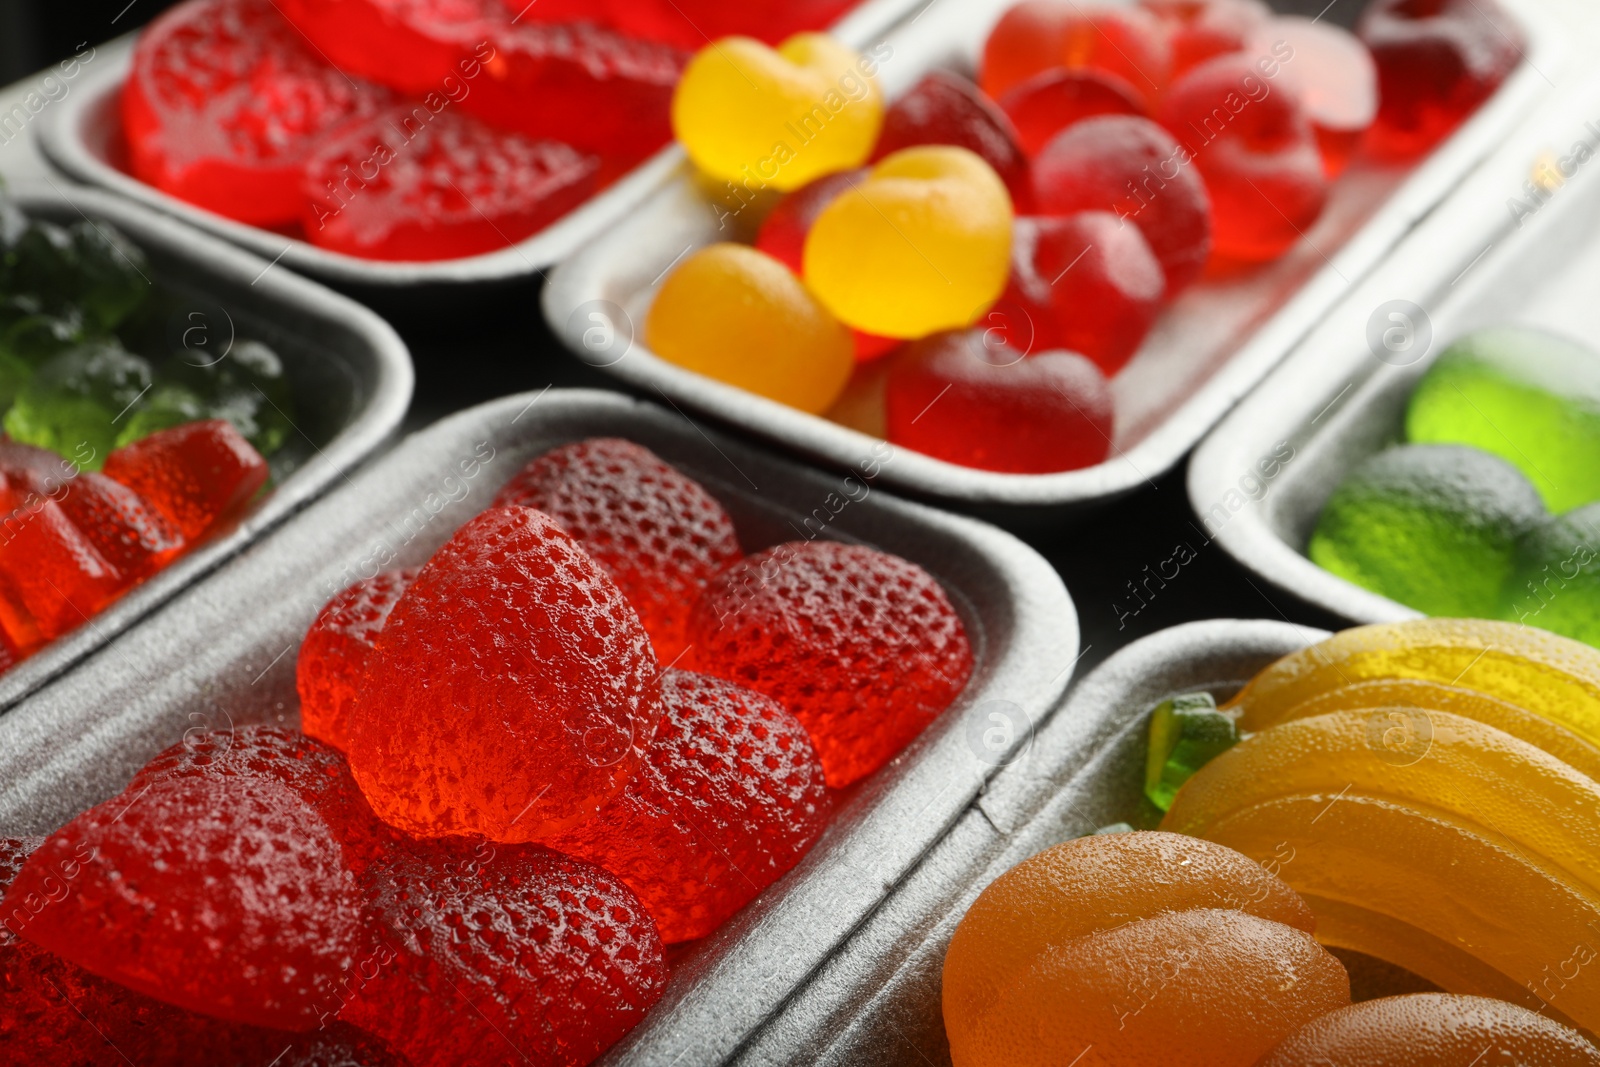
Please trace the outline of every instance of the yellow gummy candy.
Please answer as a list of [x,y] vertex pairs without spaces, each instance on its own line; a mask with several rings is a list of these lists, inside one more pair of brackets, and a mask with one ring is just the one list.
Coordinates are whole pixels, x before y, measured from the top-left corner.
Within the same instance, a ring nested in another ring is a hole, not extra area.
[[776,50],[749,37],[730,37],[711,43],[694,56],[681,78],[671,106],[674,132],[696,165],[711,175],[754,189],[769,187],[787,192],[823,175],[860,166],[871,152],[883,122],[884,102],[874,78],[877,64],[822,34],[800,33],[783,42]]
[[970,325],[1000,297],[1009,275],[1013,208],[1003,181],[985,161],[966,149],[949,146],[918,146],[893,153],[878,163],[864,180],[837,196],[819,215],[808,234],[804,250],[804,277],[819,299],[844,323],[877,335],[907,339]]

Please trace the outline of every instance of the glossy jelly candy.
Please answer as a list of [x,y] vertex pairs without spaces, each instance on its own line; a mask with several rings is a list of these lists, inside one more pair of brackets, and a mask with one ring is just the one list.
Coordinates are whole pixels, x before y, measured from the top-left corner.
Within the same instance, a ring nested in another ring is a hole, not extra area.
[[92,342],[66,351],[46,363],[19,392],[4,421],[5,433],[14,441],[47,449],[68,457],[88,470],[99,470],[116,443],[119,419],[126,416],[153,383],[153,369],[144,358],[131,354],[114,341]]
[[694,163],[708,175],[755,188],[795,189],[827,173],[859,166],[868,158],[883,122],[885,105],[874,77],[877,63],[820,34],[802,32],[773,49],[751,38],[736,37],[706,45],[690,62],[672,100],[673,130]]
[[118,436],[118,446],[181,423],[150,425],[142,430],[132,426],[152,407],[155,393],[167,388],[179,390],[198,405],[198,416],[184,421],[220,418],[228,420],[264,457],[280,451],[293,429],[295,400],[280,357],[270,346],[256,340],[238,339],[224,353],[213,356],[196,340],[193,351],[186,351],[169,359],[159,370],[156,388],[126,421],[131,425]]
[[1009,195],[995,170],[971,151],[953,146],[922,146],[900,150],[877,163],[865,181],[836,196],[817,217],[806,240],[803,277],[820,301],[846,324],[875,334],[908,339],[971,324],[1002,294],[1008,272],[1013,212]]
[[706,936],[800,860],[823,830],[831,807],[821,766],[803,725],[779,703],[758,693],[709,676],[668,669],[661,680],[665,714],[642,767],[621,794],[590,821],[547,842],[553,849],[599,865],[621,877],[649,910],[664,941],[670,944]]
[[1052,140],[1035,159],[1035,206],[1041,214],[1068,215],[1088,211],[1109,211],[1138,226],[1165,270],[1169,300],[1199,276],[1211,251],[1212,233],[1211,206],[1204,181],[1186,160],[1187,152],[1164,128],[1140,117],[1108,115],[1079,121]]
[[1494,617],[1498,608],[1501,588],[1510,573],[1516,539],[1545,514],[1536,490],[1514,467],[1495,456],[1474,449],[1448,445],[1406,445],[1379,452],[1354,468],[1325,504],[1306,553],[1319,566],[1366,589],[1431,615]]
[[595,189],[599,160],[560,143],[497,130],[455,109],[432,115],[426,107],[401,105],[353,126],[321,146],[306,164],[303,229],[312,244],[362,258],[389,260],[432,260],[481,254],[525,239],[586,200]]
[[280,13],[272,0],[189,0],[162,15],[140,35],[120,103],[133,173],[159,189],[221,215],[261,226],[296,222],[301,212],[300,170],[309,154],[329,134],[390,100],[386,91],[331,66]]
[[[1285,87],[1293,91],[1314,129],[1329,178],[1342,172],[1378,112],[1378,91],[1376,67],[1366,46],[1349,32],[1329,21],[1282,15],[1262,24],[1252,36],[1246,52],[1255,58],[1259,69],[1264,58],[1283,75]],[[1275,62],[1286,55],[1291,56],[1280,65]]]
[[1162,702],[1151,712],[1144,787],[1146,797],[1163,811],[1168,809],[1179,788],[1201,767],[1238,742],[1238,729],[1231,716],[1219,710],[1209,694],[1189,694]]
[[1025,0],[1009,8],[996,24],[984,46],[980,83],[989,96],[998,98],[1017,83],[1052,67],[1094,70],[1117,77],[1147,101],[1153,101],[1168,79],[1172,59],[1167,39],[1156,20],[1142,9],[1095,3],[1078,4],[1072,0]]
[[1141,7],[1155,15],[1168,34],[1172,51],[1172,76],[1174,81],[1187,71],[1216,56],[1242,51],[1250,51],[1255,59],[1262,55],[1254,47],[1254,35],[1272,18],[1272,9],[1260,0],[1141,0]]
[[[1143,115],[1144,102],[1122,80],[1094,71],[1050,68],[1013,86],[999,100],[999,104],[1015,126],[1019,143],[1028,156],[1036,156],[1061,131],[1081,120],[1105,114]],[[1020,201],[1025,203],[1031,200],[1031,193]]]
[[644,629],[611,578],[552,519],[528,508],[492,508],[468,522],[433,556],[392,612],[372,651],[359,698],[349,715],[349,762],[357,781],[379,817],[410,834],[432,837],[473,834],[508,842],[537,840],[583,822],[620,791],[641,763],[660,716],[658,669]]
[[696,49],[711,41],[734,35],[750,36],[771,44],[804,30],[819,30],[830,26],[853,6],[854,0],[597,0],[540,0],[536,7],[528,8],[514,0],[503,0],[514,11],[526,11],[525,18],[561,21],[576,19],[598,19],[621,30],[646,39],[671,43],[683,48]]
[[1587,347],[1552,334],[1522,327],[1481,330],[1458,339],[1441,354],[1416,385],[1406,411],[1406,439],[1417,443],[1465,445],[1495,454],[1520,469],[1539,491],[1550,510],[1560,513],[1600,499],[1600,465],[1592,460],[1600,446],[1600,356]]
[[170,521],[185,538],[194,541],[225,521],[238,517],[266,483],[270,473],[266,463],[229,422],[210,419],[161,431],[114,451],[106,460],[104,474],[132,489]]
[[1018,142],[1018,135],[1005,113],[983,95],[969,79],[946,71],[933,71],[889,107],[871,157],[874,162],[907,147],[935,144],[954,145],[968,149],[988,163],[1005,184],[1015,206],[1025,206],[1031,199],[1031,177],[1028,161]]
[[959,695],[972,671],[973,657],[964,626],[938,582],[917,564],[866,547],[819,540],[783,544],[749,557],[713,579],[690,619],[693,667],[772,697],[804,722],[820,757],[830,786],[840,788],[871,773],[892,758]]
[[658,663],[671,664],[685,651],[687,616],[711,578],[743,556],[732,520],[710,492],[642,446],[619,438],[594,438],[553,449],[528,464],[501,489],[492,506],[529,506],[550,515],[612,577],[650,635]]
[[321,610],[298,650],[296,665],[297,690],[300,698],[301,726],[306,734],[343,751],[349,744],[348,718],[361,690],[363,677],[375,643],[396,603],[416,579],[418,568],[386,571],[356,583],[334,596]]
[[1512,571],[1502,587],[1498,617],[1547,630],[1600,647],[1600,538],[1600,505],[1590,505],[1561,515],[1548,517],[1524,533],[1517,543]]
[[1007,345],[986,345],[985,334],[972,331],[937,334],[912,344],[893,359],[884,393],[889,441],[962,466],[1020,474],[1045,474],[1091,466],[1104,460],[1111,450],[1114,416],[1110,387],[1098,369],[1084,357],[1060,350],[1039,352],[1026,356]]
[[1436,0],[1422,5],[1411,0],[1374,0],[1365,9],[1357,26],[1358,35],[1374,56],[1379,80],[1379,112],[1370,140],[1381,151],[1403,156],[1425,151],[1451,132],[1497,90],[1521,61],[1525,42],[1520,28],[1496,0]]
[[1230,849],[1173,833],[1100,834],[1063,843],[1017,865],[985,889],[958,924],[945,957],[942,994],[945,1025],[955,1067],[1065,1065],[1091,1048],[1100,1061],[1139,1067],[1169,1064],[1247,1067],[1306,1022],[1349,1003],[1349,982],[1343,967],[1310,936],[1316,925],[1305,904],[1270,870]]
[[0,519],[0,624],[15,647],[26,652],[75,628],[94,615],[124,590],[130,581],[107,562],[53,499],[35,497]]
[[1162,124],[1184,143],[1204,179],[1211,206],[1213,248],[1218,254],[1246,261],[1268,260],[1282,255],[1302,239],[1322,213],[1328,197],[1328,182],[1316,135],[1298,93],[1260,77],[1254,58],[1244,52],[1210,59],[1181,78],[1164,98],[1159,114]]
[[1349,1006],[1310,1022],[1261,1060],[1258,1067],[1298,1067],[1310,1063],[1382,1064],[1398,1067],[1431,1067],[1455,1063],[1546,1063],[1579,1067],[1600,1065],[1600,1052],[1577,1032],[1521,1007],[1487,998],[1428,993],[1383,998]]
[[341,846],[318,812],[287,784],[258,778],[209,779],[161,777],[88,811],[54,834],[28,860],[6,896],[8,911],[31,894],[60,897],[58,870],[71,869],[70,894],[33,915],[21,933],[30,941],[98,975],[179,1007],[244,1023],[293,1030],[309,1030],[318,1023],[317,1002],[335,988],[342,969],[357,950],[360,904],[353,875],[345,865]]
[[748,246],[722,242],[692,253],[668,276],[652,303],[644,329],[648,346],[663,359],[709,377],[815,414],[827,410],[845,386],[855,362],[852,334],[782,263]]
[[[150,294],[149,265],[144,253],[114,226],[102,220],[81,219],[65,226],[16,214],[10,235],[0,235],[0,289],[14,300],[33,301],[33,312],[81,321],[82,330],[102,335],[117,328]],[[38,353],[21,353],[34,360]]]
[[1090,358],[1108,375],[1114,375],[1133,357],[1156,320],[1167,286],[1162,266],[1137,226],[1127,225],[1107,212],[1083,212],[1062,217],[1021,218],[1015,226],[1011,280],[999,309],[1022,309],[1033,327],[1031,353],[1058,347]]
[[348,1020],[385,1038],[416,1067],[511,1061],[543,1067],[588,1064],[630,1030],[660,997],[668,979],[661,942],[647,911],[620,880],[604,870],[537,846],[441,841],[396,848],[389,861],[371,870],[366,880],[370,899],[396,949],[345,1011]]

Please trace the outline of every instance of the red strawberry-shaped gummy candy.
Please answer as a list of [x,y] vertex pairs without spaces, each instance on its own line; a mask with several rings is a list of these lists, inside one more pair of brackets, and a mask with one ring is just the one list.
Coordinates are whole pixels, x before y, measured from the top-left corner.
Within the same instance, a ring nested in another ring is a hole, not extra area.
[[1094,71],[1051,68],[1025,80],[1007,91],[998,103],[1014,124],[1020,145],[1029,156],[1036,156],[1056,134],[1081,120],[1104,114],[1143,115],[1144,103],[1120,79]]
[[1005,184],[1019,210],[1031,201],[1030,177],[1027,158],[1019,147],[1017,133],[1007,115],[985,97],[969,79],[944,71],[930,72],[888,109],[872,158],[873,162],[901,149],[919,145],[944,144],[967,148],[988,162]]
[[555,141],[537,141],[493,128],[455,109],[431,115],[425,107],[399,107],[379,114],[332,139],[307,164],[304,230],[313,244],[363,258],[389,260],[427,260],[462,257],[487,252],[525,239],[577,206],[594,191],[598,160]]
[[1358,35],[1372,53],[1378,72],[1380,106],[1370,140],[1379,150],[1401,158],[1427,150],[1446,136],[1490,97],[1521,62],[1525,45],[1521,28],[1496,0],[1371,0],[1357,25]]
[[32,916],[21,933],[28,940],[101,977],[181,1008],[234,1021],[292,1031],[316,1027],[346,965],[358,954],[361,939],[359,895],[339,842],[325,820],[290,785],[260,777],[162,777],[86,812],[54,834],[30,856],[5,897],[8,914],[29,897],[60,896],[61,871],[72,865],[71,892]]
[[1170,47],[1158,21],[1143,9],[1071,0],[1025,0],[1009,8],[996,24],[984,46],[980,84],[991,97],[998,98],[1015,85],[1047,69],[1062,67],[1074,70],[1095,70],[1117,78],[1148,103],[1153,101],[1168,79],[1171,62]]
[[915,563],[862,546],[817,541],[785,543],[750,557],[713,580],[691,618],[690,632],[697,669],[768,695],[793,712],[805,726],[819,754],[830,786],[840,788],[869,774],[890,760],[962,691],[973,665],[965,630],[939,583]]
[[353,774],[380,819],[418,836],[480,835],[498,841],[533,841],[579,824],[617,794],[638,768],[661,716],[658,666],[639,618],[607,572],[547,515],[524,507],[492,508],[467,523],[435,554],[393,610],[371,655],[359,698],[349,716],[349,758]]
[[1211,208],[1206,186],[1192,164],[1191,153],[1161,127],[1141,117],[1107,115],[1078,122],[1054,138],[1034,161],[1035,203],[1040,214],[1067,215],[1087,211],[1109,211],[1138,226],[1165,270],[1169,300],[1196,279],[1203,269],[1211,250]]
[[682,474],[642,446],[617,438],[594,438],[553,449],[528,464],[502,488],[493,506],[525,506],[547,513],[612,577],[650,636],[658,662],[669,665],[684,651],[686,618],[710,579],[742,556],[733,522],[717,500],[694,480]]
[[667,944],[704,937],[799,861],[823,829],[830,809],[823,770],[804,727],[790,712],[769,697],[709,676],[670,669],[663,674],[662,691],[665,713],[644,765],[621,794],[590,821],[547,842],[553,848],[599,865],[621,877],[648,908]]
[[1220,55],[1247,50],[1255,60],[1266,54],[1253,46],[1252,37],[1272,16],[1272,9],[1259,0],[1141,0],[1141,6],[1156,16],[1170,39],[1172,51],[1171,75],[1174,80],[1201,63]]
[[1106,212],[1087,212],[1061,217],[1018,218],[1014,231],[1010,288],[999,306],[1025,308],[1034,327],[1033,354],[1058,347],[1090,358],[1107,376],[1115,374],[1136,352],[1160,312],[1166,280],[1160,264],[1139,229]]
[[1275,259],[1297,243],[1320,216],[1328,197],[1328,182],[1317,138],[1298,96],[1287,85],[1275,87],[1258,76],[1253,60],[1243,53],[1221,56],[1196,67],[1173,86],[1162,105],[1161,122],[1192,149],[1195,167],[1203,174],[1212,209],[1212,243],[1217,254],[1248,261]]
[[160,431],[115,450],[106,459],[104,475],[132,489],[170,521],[187,540],[196,540],[215,526],[241,513],[265,484],[270,473],[267,463],[233,426],[225,420],[205,420]]
[[1109,385],[1096,366],[1083,356],[1058,350],[1038,352],[1026,358],[1004,345],[986,346],[981,332],[937,334],[909,346],[891,364],[885,393],[889,441],[964,466],[1015,473],[1044,474],[1090,466],[1103,461],[1110,452],[1114,419]]
[[359,691],[370,654],[395,604],[415,580],[418,568],[387,571],[363,580],[338,593],[323,607],[299,649],[296,670],[301,709],[301,725],[305,733],[342,751],[348,747],[348,718]]
[[389,101],[389,93],[334,68],[282,17],[272,0],[189,0],[160,16],[140,35],[122,98],[122,113],[134,174],[164,191],[219,214],[261,226],[297,222],[301,211],[300,171],[308,155],[329,134]]
[[103,557],[54,500],[35,496],[0,520],[5,535],[0,538],[0,624],[15,647],[28,651],[73,629],[97,613],[128,586],[128,579]]
[[449,1067],[471,1063],[513,1063],[544,1067],[572,1067],[589,1063],[628,1032],[660,997],[667,977],[661,941],[647,911],[621,881],[604,870],[539,847],[450,841],[419,842],[395,852],[388,863],[368,874],[369,897],[399,947],[396,958],[379,969],[366,994],[351,1002],[349,1019],[386,1039],[417,1067]]

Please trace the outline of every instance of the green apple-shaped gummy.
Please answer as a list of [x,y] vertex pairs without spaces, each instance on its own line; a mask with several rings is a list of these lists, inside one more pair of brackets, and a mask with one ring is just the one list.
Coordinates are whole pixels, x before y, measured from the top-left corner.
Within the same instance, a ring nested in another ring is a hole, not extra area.
[[1507,620],[1524,623],[1600,647],[1600,502],[1549,518],[1528,530],[1517,544],[1513,570],[1502,590],[1501,616]]

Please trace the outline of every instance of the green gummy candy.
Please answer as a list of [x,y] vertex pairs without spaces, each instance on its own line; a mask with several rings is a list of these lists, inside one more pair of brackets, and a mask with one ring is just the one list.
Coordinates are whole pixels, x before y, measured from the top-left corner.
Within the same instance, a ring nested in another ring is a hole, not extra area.
[[1411,442],[1469,445],[1497,455],[1519,468],[1538,490],[1551,511],[1559,513],[1600,499],[1600,354],[1560,337],[1530,329],[1502,328],[1476,332],[1458,340],[1442,353],[1413,391],[1406,417],[1406,435]]
[[151,288],[148,265],[142,252],[110,225],[82,220],[65,228],[42,220],[33,220],[8,243],[4,251],[3,285],[7,292],[24,292],[36,297],[46,309],[58,315],[75,308],[96,333],[109,332],[145,300]]
[[1528,531],[1518,542],[1513,572],[1502,590],[1501,618],[1536,627],[1600,647],[1600,503],[1549,518]]
[[1144,791],[1148,798],[1163,811],[1168,810],[1181,786],[1208,762],[1237,743],[1238,733],[1233,719],[1218,710],[1214,700],[1208,693],[1178,696],[1155,707],[1150,720]]
[[132,409],[152,384],[152,371],[147,361],[110,342],[93,342],[73,349],[45,363],[19,393],[4,420],[5,431],[14,440],[55,451],[89,470],[99,470],[116,443],[120,421],[132,413]]
[[1496,456],[1477,449],[1446,445],[1403,445],[1375,454],[1354,469],[1327,501],[1308,546],[1308,557],[1329,572],[1432,616],[1497,618],[1501,589],[1509,575],[1518,537],[1546,516],[1539,493],[1516,468]]
[[114,446],[118,448],[163,430],[212,417],[203,399],[186,387],[172,383],[157,384],[122,422]]
[[226,356],[209,363],[193,352],[176,355],[163,369],[162,378],[189,390],[205,404],[203,418],[227,419],[264,456],[270,456],[281,448],[292,428],[290,391],[280,358],[270,347],[254,340],[236,342]]
[[32,378],[34,371],[31,365],[0,350],[0,415],[4,414],[12,405],[16,397]]

